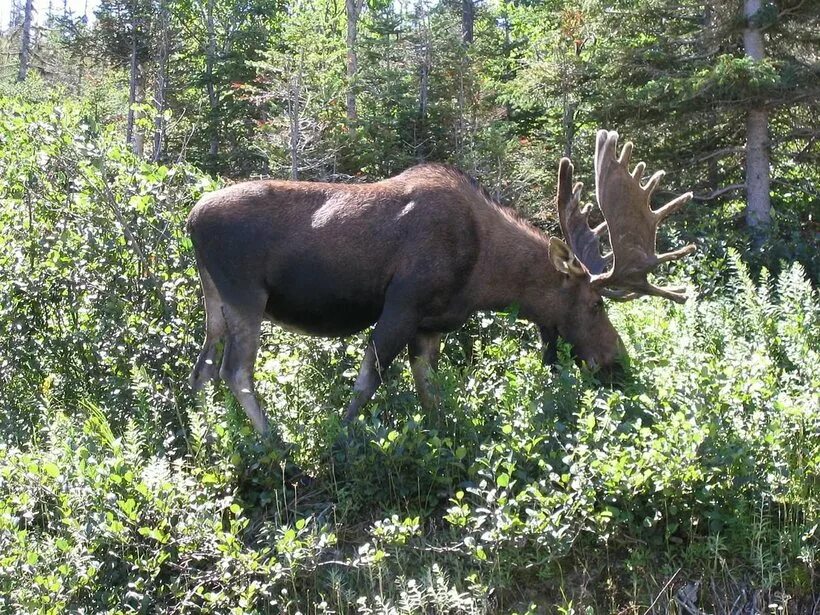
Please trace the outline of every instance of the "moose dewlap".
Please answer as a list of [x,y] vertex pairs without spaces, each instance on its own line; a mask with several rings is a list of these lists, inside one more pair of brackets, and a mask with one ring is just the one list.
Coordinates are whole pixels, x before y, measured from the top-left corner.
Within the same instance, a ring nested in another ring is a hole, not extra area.
[[[395,177],[373,184],[340,184],[262,180],[233,185],[204,196],[191,211],[187,224],[194,246],[206,309],[206,339],[190,379],[195,389],[218,376],[226,382],[259,432],[266,432],[269,425],[254,393],[253,372],[263,318],[309,335],[346,336],[374,325],[344,420],[352,420],[373,395],[389,365],[404,347],[408,348],[413,377],[423,406],[437,404],[429,376],[436,366],[442,334],[460,327],[473,312],[520,305],[519,316],[538,325],[545,347],[545,360],[553,360],[558,335],[570,343],[578,360],[594,368],[612,368],[625,350],[606,313],[602,297],[629,299],[648,293],[684,302],[683,288],[657,288],[646,277],[658,264],[693,253],[692,245],[662,255],[654,252],[658,224],[692,198],[690,192],[653,211],[649,201],[663,173],[658,171],[642,184],[644,164],[628,169],[632,143],[627,143],[617,157],[617,133],[601,130],[596,137],[595,168],[597,202],[607,222],[591,230],[587,221],[591,206],[580,208],[581,183],[573,185],[573,167],[568,159],[560,160],[557,203],[560,223],[566,242],[547,235],[496,202],[474,180],[454,168],[431,164],[415,166]],[[602,256],[599,238],[607,231],[612,252]],[[218,364],[217,344],[224,339],[223,356]]]

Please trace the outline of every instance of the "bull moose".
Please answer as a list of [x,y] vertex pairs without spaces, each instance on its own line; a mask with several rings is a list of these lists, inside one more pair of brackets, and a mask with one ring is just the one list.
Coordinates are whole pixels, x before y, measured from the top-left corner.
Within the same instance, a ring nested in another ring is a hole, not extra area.
[[[423,163],[389,179],[366,185],[263,180],[235,184],[206,195],[192,209],[186,224],[193,242],[206,308],[206,339],[190,378],[194,390],[218,376],[226,382],[258,432],[265,433],[269,425],[254,392],[253,373],[263,318],[304,334],[334,337],[348,336],[374,324],[344,420],[349,422],[372,397],[389,365],[406,345],[417,392],[425,408],[436,402],[429,378],[436,365],[442,334],[460,327],[475,312],[519,305],[519,316],[538,325],[549,355],[559,335],[571,345],[576,358],[593,368],[611,368],[626,351],[606,313],[603,298],[629,299],[642,295],[656,295],[680,302],[686,301],[683,288],[658,287],[649,282],[646,275],[659,264],[694,253],[694,244],[661,255],[654,251],[658,224],[690,200],[692,193],[682,195],[653,211],[649,201],[664,172],[656,172],[643,184],[644,162],[629,170],[632,143],[626,143],[617,157],[618,133],[602,130],[597,133],[595,157],[595,196],[606,221],[592,230],[588,221],[591,205],[580,207],[582,184],[573,184],[573,166],[567,157],[559,162],[557,205],[564,240],[548,236],[493,199],[472,178],[453,168]],[[599,238],[608,230],[611,253],[602,256]],[[217,344],[224,339],[221,364],[217,372]]]

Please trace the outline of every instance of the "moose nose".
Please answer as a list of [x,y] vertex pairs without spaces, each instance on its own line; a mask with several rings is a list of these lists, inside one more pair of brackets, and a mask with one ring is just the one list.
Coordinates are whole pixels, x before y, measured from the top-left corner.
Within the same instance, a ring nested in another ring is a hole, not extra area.
[[613,386],[621,385],[629,372],[629,357],[625,346],[620,338],[618,338],[617,348],[612,354],[610,359],[598,372],[598,377]]
[[629,356],[625,345],[619,335],[617,339],[617,347],[616,354],[614,362],[619,364],[624,365],[628,362]]
[[587,360],[587,365],[593,370],[604,370],[602,371],[616,370],[624,365],[628,360],[628,354],[625,346],[619,335],[612,346],[604,351],[599,357],[593,357]]

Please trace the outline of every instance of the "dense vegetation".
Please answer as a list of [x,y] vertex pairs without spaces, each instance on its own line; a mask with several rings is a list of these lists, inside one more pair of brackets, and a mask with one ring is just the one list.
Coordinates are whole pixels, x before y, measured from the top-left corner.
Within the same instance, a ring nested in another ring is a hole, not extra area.
[[[467,15],[465,4],[362,5],[353,118],[345,69],[345,11],[332,3],[224,2],[101,2],[96,26],[58,16],[36,42],[27,80],[13,84],[17,70],[0,81],[0,570],[0,612],[512,613],[815,613],[820,603],[820,297],[816,288],[818,184],[816,15],[811,4],[765,5],[761,20],[773,58],[761,68],[740,56],[733,5],[589,3],[582,10],[560,3],[500,3]],[[457,162],[547,230],[556,228],[550,204],[557,159],[570,148],[580,172],[590,174],[593,131],[599,126],[620,129],[652,167],[667,167],[670,191],[693,188],[702,198],[669,224],[663,243],[698,242],[700,253],[666,274],[695,289],[685,306],[648,298],[607,307],[632,356],[625,383],[614,389],[575,367],[565,347],[557,370],[541,366],[536,332],[510,314],[481,314],[446,340],[438,379],[445,402],[438,416],[421,415],[408,370],[399,362],[343,448],[341,422],[365,339],[315,340],[267,327],[257,366],[260,397],[291,448],[287,456],[258,437],[223,386],[194,399],[185,382],[202,337],[204,315],[184,218],[199,195],[229,180],[259,174],[340,180],[380,179],[421,159]],[[744,191],[723,189],[742,182],[743,115],[764,100],[770,116],[773,219],[762,240],[744,223]],[[140,67],[136,92],[128,92],[130,52]],[[146,92],[160,81],[165,89],[145,103]],[[18,44],[13,28],[2,43]]]

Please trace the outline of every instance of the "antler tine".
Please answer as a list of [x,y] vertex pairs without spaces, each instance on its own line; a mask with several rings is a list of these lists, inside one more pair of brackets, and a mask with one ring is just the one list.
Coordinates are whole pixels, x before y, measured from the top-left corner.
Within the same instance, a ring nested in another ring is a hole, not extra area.
[[588,218],[592,210],[591,203],[581,208],[581,199],[583,184],[579,182],[573,185],[573,166],[568,158],[562,158],[559,165],[558,191],[557,204],[560,225],[563,233],[573,253],[592,275],[603,273],[606,269],[606,263],[600,255],[600,243],[598,238],[603,231],[599,226],[594,230],[589,227]]
[[695,244],[688,244],[688,245],[677,250],[658,255],[656,258],[656,263],[658,264],[679,259],[692,254],[698,250]]
[[693,192],[688,192],[679,196],[660,208],[654,211],[656,217],[660,221],[671,215],[683,207],[688,202],[693,198]]
[[642,290],[643,294],[663,297],[682,304],[686,302],[688,298],[685,287],[659,287],[648,283]]
[[647,280],[647,274],[661,263],[682,258],[694,252],[697,248],[692,244],[664,254],[656,253],[656,236],[658,227],[664,219],[679,209],[693,197],[691,193],[681,195],[657,210],[651,209],[650,200],[664,174],[663,170],[656,172],[642,185],[642,180],[646,165],[640,161],[630,173],[628,166],[634,146],[629,142],[623,146],[620,156],[616,156],[618,132],[602,130],[597,133],[595,159],[596,193],[598,204],[604,214],[612,248],[612,268],[608,272],[593,276],[592,282],[604,294],[620,299],[633,298],[640,295],[656,295],[680,302],[686,301],[685,289],[655,286]]
[[634,146],[632,142],[628,142],[624,144],[622,149],[621,154],[618,160],[619,163],[625,166],[628,166]]
[[658,171],[653,174],[647,182],[643,189],[649,197],[653,194],[657,187],[661,179],[664,177],[665,173],[664,171]]
[[609,289],[601,289],[601,295],[616,301],[629,301],[637,298],[641,296],[636,293],[629,291]]

